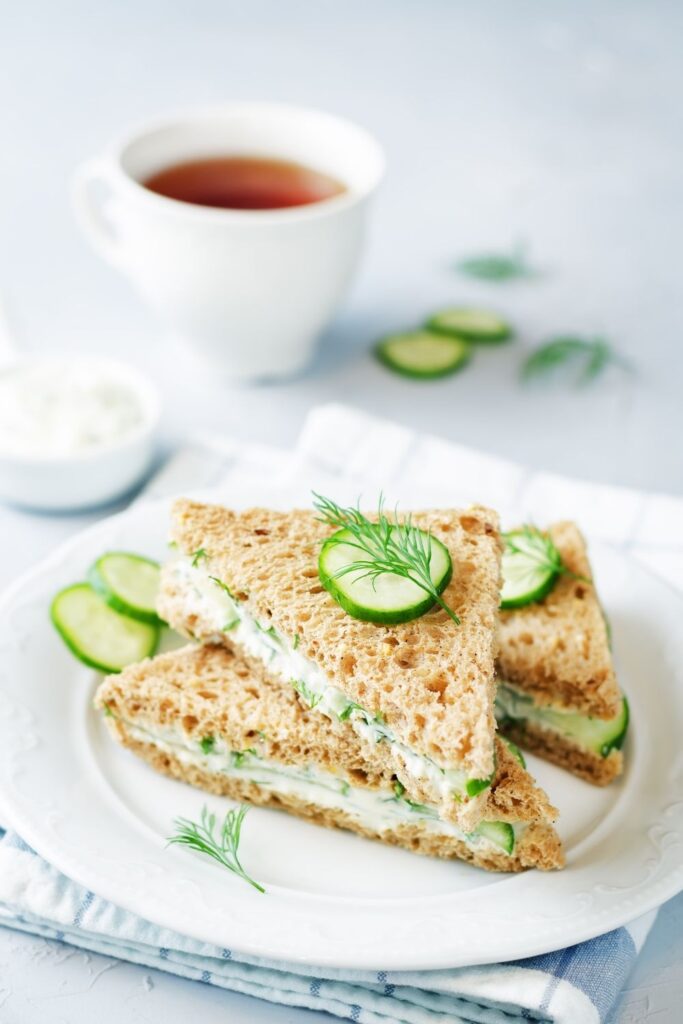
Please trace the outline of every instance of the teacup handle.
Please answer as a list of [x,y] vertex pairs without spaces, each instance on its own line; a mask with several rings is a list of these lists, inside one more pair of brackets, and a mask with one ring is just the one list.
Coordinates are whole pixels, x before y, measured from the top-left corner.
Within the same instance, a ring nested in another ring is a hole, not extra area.
[[97,197],[94,192],[94,188],[103,186],[115,195],[115,183],[112,179],[110,168],[104,159],[95,158],[85,162],[76,171],[72,186],[72,199],[75,212],[79,225],[97,252],[113,265],[121,266],[123,262],[123,253],[114,228],[105,215],[105,207],[109,197]]

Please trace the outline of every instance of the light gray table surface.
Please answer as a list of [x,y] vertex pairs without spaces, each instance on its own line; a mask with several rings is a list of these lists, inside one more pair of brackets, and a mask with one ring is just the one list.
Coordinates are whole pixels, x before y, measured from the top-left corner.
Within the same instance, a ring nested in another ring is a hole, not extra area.
[[[0,0],[0,130],[0,292],[20,344],[34,350],[78,349],[118,354],[157,377],[165,402],[161,449],[168,453],[192,428],[291,445],[310,406],[334,398],[538,467],[638,487],[683,493],[681,376],[680,240],[683,235],[680,41],[683,7],[672,0],[516,0],[440,0],[317,1],[143,0],[109,3]],[[72,169],[129,124],[180,106],[248,98],[281,100],[325,108],[358,120],[377,135],[387,151],[388,175],[376,203],[366,258],[349,300],[324,338],[315,364],[298,380],[234,390],[195,365],[192,356],[168,340],[122,278],[92,255],[77,231],[67,196]],[[290,1011],[0,931],[0,1023],[118,1021],[122,1008],[131,1023],[188,1019],[281,1022],[318,1016]],[[479,353],[466,373],[424,386],[392,377],[367,354],[375,336],[414,324],[435,307],[464,301],[498,307],[518,328],[515,344]],[[603,334],[638,367],[631,377],[612,370],[592,388],[521,387],[517,373],[524,351],[551,335],[568,332]],[[620,1021],[679,1021],[683,986],[683,898],[664,909],[629,985]],[[96,516],[48,517],[0,509],[0,585],[4,583]],[[452,270],[458,256],[508,248],[520,238],[544,274],[532,282],[494,286],[469,281]]]

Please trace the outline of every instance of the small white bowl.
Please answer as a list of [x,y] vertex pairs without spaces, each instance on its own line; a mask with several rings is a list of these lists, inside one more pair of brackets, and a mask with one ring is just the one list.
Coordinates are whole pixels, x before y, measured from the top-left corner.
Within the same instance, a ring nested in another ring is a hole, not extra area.
[[126,387],[139,403],[140,422],[118,440],[95,444],[89,449],[75,453],[14,453],[0,450],[0,500],[35,510],[60,512],[83,510],[110,502],[131,490],[141,481],[150,468],[153,457],[160,412],[160,401],[157,389],[143,376],[128,365],[106,358],[72,354],[57,356],[20,357],[0,370],[2,376],[22,367],[68,361],[80,366],[94,367]]

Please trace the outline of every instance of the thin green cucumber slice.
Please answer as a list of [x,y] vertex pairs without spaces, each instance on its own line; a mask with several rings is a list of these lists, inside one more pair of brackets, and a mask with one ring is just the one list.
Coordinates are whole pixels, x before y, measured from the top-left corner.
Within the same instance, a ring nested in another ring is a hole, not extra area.
[[83,663],[102,672],[114,673],[155,653],[158,644],[160,631],[158,625],[142,622],[121,614],[110,607],[89,583],[78,583],[65,588],[57,594],[52,603],[50,611],[52,622],[69,649]]
[[[367,557],[355,546],[353,534],[347,530],[339,530],[324,542],[320,553],[318,569],[321,583],[346,612],[357,619],[386,624],[396,624],[412,620],[424,614],[434,606],[434,597],[411,580],[391,573],[383,573],[374,577],[369,575],[366,568],[351,569],[352,564]],[[430,545],[430,577],[438,594],[442,593],[450,581],[452,574],[452,563],[448,549],[436,538],[416,528],[412,528],[424,545]]]
[[465,786],[465,791],[470,798],[478,795],[490,787],[495,776],[495,769],[490,777],[481,779],[468,779]]
[[160,567],[158,563],[145,557],[127,552],[116,551],[106,553],[96,560],[89,570],[88,577],[90,583],[111,608],[123,614],[143,622],[157,623],[159,619],[156,610],[156,602],[160,580]]
[[483,821],[470,836],[474,838],[484,838],[498,846],[502,849],[509,855],[513,853],[515,842],[515,838],[513,826],[509,823],[498,821]]
[[457,307],[441,310],[428,319],[426,327],[430,330],[464,339],[471,342],[496,343],[508,339],[513,333],[510,325],[496,313],[486,310],[468,307]]
[[501,592],[501,609],[517,608],[541,600],[552,589],[559,575],[559,566],[544,549],[548,543],[541,531],[521,529],[504,534],[505,547],[502,558],[502,568],[503,584]]
[[518,745],[511,740],[501,735],[501,738],[513,756],[523,768],[526,768],[526,762],[523,754]]
[[553,731],[597,755],[607,757],[612,750],[619,750],[623,745],[629,727],[630,711],[627,699],[623,696],[618,712],[613,718],[605,720],[592,716],[537,705],[531,697],[504,683],[499,683],[496,701],[496,714],[501,730],[505,730],[507,721],[523,728],[528,721]]
[[618,714],[613,718],[608,720],[572,713],[544,709],[542,719],[543,723],[589,750],[606,758],[612,750],[619,750],[623,745],[628,729],[630,713],[627,699],[623,698]]
[[427,329],[388,336],[379,342],[375,351],[378,359],[392,370],[409,377],[419,379],[431,379],[449,375],[462,368],[469,359],[471,350],[468,342],[463,339],[444,335]]

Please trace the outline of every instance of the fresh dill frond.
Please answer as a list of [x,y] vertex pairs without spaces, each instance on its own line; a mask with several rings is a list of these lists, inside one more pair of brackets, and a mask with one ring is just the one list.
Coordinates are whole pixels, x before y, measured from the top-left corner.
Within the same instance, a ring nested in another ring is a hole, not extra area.
[[539,272],[530,265],[527,260],[525,247],[518,243],[510,253],[481,253],[460,260],[456,265],[456,269],[466,276],[494,283],[533,278],[539,276]]
[[[223,581],[219,578],[215,576],[209,576],[209,579],[213,582],[225,592],[233,601],[237,600],[228,585]],[[204,551],[201,549],[199,551],[204,553],[199,557],[208,557]]]
[[199,548],[192,554],[191,559],[191,563],[192,567],[197,567],[201,561],[208,559],[208,552],[203,548]]
[[238,853],[243,821],[248,808],[243,805],[238,808],[229,810],[222,824],[216,830],[216,816],[204,806],[199,824],[184,818],[175,819],[176,834],[168,838],[168,844],[185,846],[215,860],[242,879],[258,891],[264,893],[265,889],[247,874],[240,861]]
[[544,376],[559,368],[572,365],[578,367],[580,371],[576,379],[576,385],[585,385],[600,375],[608,365],[615,365],[627,372],[633,372],[633,366],[615,351],[603,337],[585,338],[574,336],[559,336],[538,347],[528,356],[522,365],[521,376],[525,380]]
[[[564,575],[568,577],[587,584],[592,583],[590,579],[573,572],[565,565],[560,552],[550,535],[531,525],[527,524],[519,529],[502,534],[506,553],[520,555],[527,561],[539,569],[556,575]],[[521,533],[524,539],[524,544],[520,545],[515,538]]]
[[379,498],[377,522],[371,521],[356,507],[343,508],[330,499],[313,492],[314,506],[320,514],[320,520],[338,530],[346,530],[352,537],[339,542],[345,546],[358,549],[359,555],[356,560],[346,565],[335,574],[336,579],[351,572],[360,573],[359,579],[369,578],[375,583],[378,577],[387,574],[402,577],[412,582],[431,596],[436,604],[442,608],[455,624],[460,624],[460,618],[443,600],[431,577],[431,535],[413,526],[410,514],[402,521],[391,522],[384,512],[383,497]]
[[203,754],[207,755],[213,752],[215,747],[215,737],[212,735],[207,735],[200,740],[200,747]]
[[426,805],[418,802],[413,801],[407,798],[403,798],[405,803],[406,803],[412,812],[431,818],[438,818],[438,813],[435,808]]
[[257,751],[253,748],[247,748],[243,750],[235,751],[231,751],[231,759],[233,767],[240,769],[244,764],[247,755],[258,756]]
[[264,627],[258,620],[254,619],[254,623],[258,630],[278,643],[281,644],[281,638],[274,626]]
[[401,798],[405,792],[405,787],[397,778],[393,784],[393,790],[397,799]]
[[296,691],[303,698],[310,708],[313,708],[320,702],[322,695],[318,694],[311,690],[303,680],[291,679],[291,684]]
[[298,647],[300,642],[300,636],[298,633],[294,635],[293,648],[295,651]]
[[354,711],[358,711],[367,714],[360,704],[350,701],[338,716],[340,721],[347,721]]

